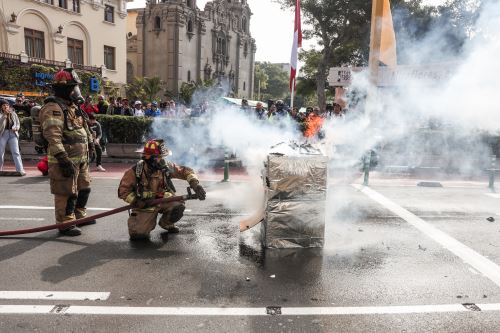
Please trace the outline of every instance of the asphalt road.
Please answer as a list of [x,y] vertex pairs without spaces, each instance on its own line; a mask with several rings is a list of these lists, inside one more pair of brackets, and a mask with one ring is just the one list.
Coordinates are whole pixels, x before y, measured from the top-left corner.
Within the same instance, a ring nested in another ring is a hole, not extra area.
[[[374,180],[367,191],[333,179],[330,189],[324,249],[262,250],[259,240],[259,226],[240,235],[237,224],[242,214],[249,213],[231,201],[245,200],[249,183],[242,182],[227,184],[204,182],[208,189],[208,200],[188,202],[186,216],[179,222],[180,234],[170,235],[157,228],[152,233],[151,242],[133,243],[127,239],[126,212],[100,220],[97,225],[85,227],[80,238],[58,237],[55,231],[0,239],[0,332],[372,332],[500,332],[500,219],[500,196],[489,195],[484,183],[445,181],[442,188],[416,186],[417,180]],[[0,178],[0,230],[13,229],[53,223],[52,197],[49,193],[47,179],[40,177]],[[94,179],[89,207],[99,209],[120,207],[123,203],[116,198],[118,179]],[[106,293],[97,300],[92,298],[94,292]],[[41,296],[20,291],[47,292]],[[185,184],[176,182],[177,189],[182,189]]]

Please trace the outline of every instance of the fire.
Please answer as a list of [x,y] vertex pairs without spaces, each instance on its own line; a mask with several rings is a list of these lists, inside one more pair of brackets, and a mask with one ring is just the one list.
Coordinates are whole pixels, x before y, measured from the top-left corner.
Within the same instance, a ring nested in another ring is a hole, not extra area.
[[323,124],[324,120],[323,118],[313,113],[309,115],[306,121],[306,128],[304,134],[305,138],[310,138],[316,135],[320,130]]

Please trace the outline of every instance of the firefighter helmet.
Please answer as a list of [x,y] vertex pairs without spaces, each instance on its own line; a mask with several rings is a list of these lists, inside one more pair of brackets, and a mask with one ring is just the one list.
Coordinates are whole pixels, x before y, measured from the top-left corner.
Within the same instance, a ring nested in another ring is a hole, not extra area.
[[78,76],[76,72],[73,68],[66,68],[58,71],[54,76],[53,82],[52,85],[55,86],[73,86],[78,85],[82,83]]
[[171,155],[171,152],[166,146],[163,139],[153,139],[146,142],[143,148],[137,152],[141,152],[144,159],[148,159],[152,157],[165,157]]

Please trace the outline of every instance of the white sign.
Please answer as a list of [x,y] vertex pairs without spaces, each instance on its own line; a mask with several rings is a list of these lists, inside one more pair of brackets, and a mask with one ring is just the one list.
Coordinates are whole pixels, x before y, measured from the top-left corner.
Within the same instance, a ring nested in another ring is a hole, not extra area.
[[[404,85],[409,82],[414,81],[423,82],[429,84],[433,84],[444,81],[451,78],[459,65],[459,63],[455,62],[451,63],[446,63],[437,64],[422,66],[399,66],[395,68],[384,67],[380,67],[377,82],[377,86],[382,87],[397,86]],[[348,86],[352,84],[352,77],[353,73],[360,72],[364,70],[369,70],[366,68],[361,68],[357,67],[353,68],[343,67],[345,68],[331,68],[328,78],[328,81],[331,86]]]
[[343,87],[346,86],[350,86],[352,82],[352,74],[355,72],[360,72],[365,68],[357,67],[338,67],[336,68],[330,68],[328,79],[329,84],[332,86],[339,86]]

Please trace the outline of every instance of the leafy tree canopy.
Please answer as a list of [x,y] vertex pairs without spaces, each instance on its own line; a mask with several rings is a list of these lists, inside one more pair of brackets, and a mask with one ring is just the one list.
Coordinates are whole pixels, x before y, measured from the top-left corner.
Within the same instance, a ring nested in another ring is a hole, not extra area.
[[256,78],[255,85],[257,90],[256,92],[258,96],[259,78],[261,81],[261,95],[260,99],[262,100],[275,99],[273,100],[285,98],[288,93],[289,87],[289,73],[279,64],[273,64],[269,62],[256,62]]
[[[326,101],[325,83],[328,75],[329,68],[348,65],[355,66],[366,66],[368,62],[369,52],[372,1],[360,0],[301,0],[304,38],[317,40],[318,48],[312,51],[302,51],[300,55],[305,64],[302,70],[305,79],[314,80],[316,84],[316,91],[319,105],[324,108]],[[429,37],[430,33],[439,29],[444,33],[439,36],[440,48],[435,52],[429,51],[438,61],[451,54],[456,54],[460,52],[466,39],[470,38],[477,15],[477,9],[481,4],[481,0],[449,0],[443,5],[438,7],[422,6],[422,0],[391,0],[391,4],[398,47],[398,61],[403,64],[415,61],[413,57],[412,47],[417,42]],[[293,8],[296,0],[273,0],[281,4],[283,8]],[[429,44],[433,44],[429,38]]]

